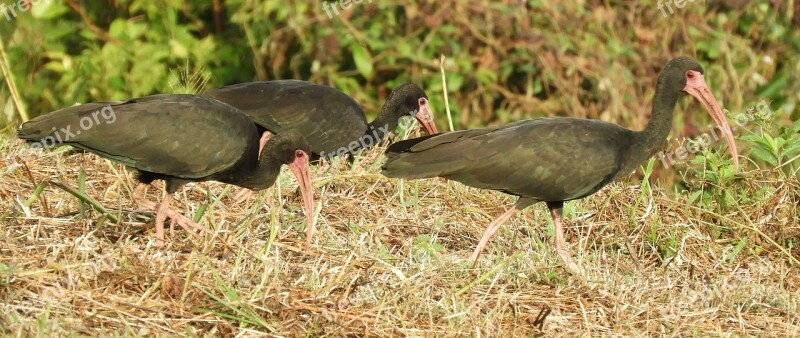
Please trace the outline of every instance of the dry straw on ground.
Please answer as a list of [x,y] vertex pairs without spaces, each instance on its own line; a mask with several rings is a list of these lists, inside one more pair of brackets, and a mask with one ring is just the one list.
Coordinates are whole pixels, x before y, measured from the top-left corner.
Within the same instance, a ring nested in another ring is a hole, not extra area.
[[[129,198],[136,182],[125,168],[92,155],[61,151],[43,154],[27,152],[19,140],[0,144],[6,161],[0,185],[2,243],[0,247],[0,329],[3,335],[22,336],[108,335],[315,336],[550,336],[729,336],[733,335],[796,336],[800,333],[797,266],[772,240],[798,257],[798,180],[777,182],[764,172],[747,172],[754,185],[775,185],[771,197],[722,214],[689,206],[685,195],[670,196],[660,189],[641,189],[632,182],[613,184],[595,195],[568,206],[568,242],[584,276],[570,275],[552,250],[550,218],[542,204],[527,209],[502,228],[474,267],[466,259],[489,221],[514,200],[508,196],[438,179],[402,182],[379,176],[382,148],[369,151],[351,167],[345,162],[313,169],[320,230],[311,250],[303,250],[301,202],[291,175],[281,175],[279,185],[261,193],[252,204],[233,204],[236,188],[217,183],[191,184],[179,193],[174,208],[190,216],[207,206],[201,223],[215,230],[215,235],[198,240],[178,228],[166,249],[153,248],[152,212],[138,208]],[[24,207],[40,181],[55,180],[77,188],[81,172],[85,173],[85,192],[122,220],[118,226],[87,206],[82,218],[77,198],[50,184],[28,208]],[[161,193],[151,187],[149,197],[155,200]]]

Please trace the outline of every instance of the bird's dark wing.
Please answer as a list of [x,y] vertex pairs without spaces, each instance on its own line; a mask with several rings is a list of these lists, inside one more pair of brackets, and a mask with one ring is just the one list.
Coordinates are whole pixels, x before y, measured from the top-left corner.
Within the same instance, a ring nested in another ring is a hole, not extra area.
[[599,121],[567,118],[543,118],[516,122],[498,127],[470,130],[441,134],[416,142],[412,140],[393,144],[386,152],[387,160],[383,168],[383,174],[390,177],[411,178],[421,178],[439,176],[458,181],[470,186],[503,191],[512,194],[542,201],[556,201],[580,198],[595,192],[612,179],[619,169],[630,131],[616,125]]
[[[238,84],[204,92],[202,95],[215,98],[242,110],[258,124],[269,130],[279,132],[283,130],[293,130],[303,135],[311,147],[311,151],[316,154],[334,152],[363,136],[367,129],[366,118],[363,111],[352,98],[334,88],[296,80],[277,80]],[[277,129],[272,129],[268,123],[277,123]]]
[[248,142],[257,142],[256,126],[243,113],[230,106],[211,99],[190,95],[155,95],[121,102],[91,103],[62,109],[36,118],[23,124],[19,130],[19,137],[30,142],[38,142],[51,137],[102,156],[145,171],[189,179],[205,177],[228,168],[241,158]]

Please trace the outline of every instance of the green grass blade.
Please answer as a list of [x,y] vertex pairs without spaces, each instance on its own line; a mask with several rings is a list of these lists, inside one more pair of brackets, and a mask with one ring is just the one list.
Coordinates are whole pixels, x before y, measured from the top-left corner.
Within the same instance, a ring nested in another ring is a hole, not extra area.
[[114,215],[107,211],[105,207],[96,200],[74,188],[67,185],[61,182],[53,180],[49,180],[48,182],[64,190],[77,198],[93,207],[95,210],[104,214],[114,223],[119,223],[119,219]]
[[28,208],[38,199],[47,183],[49,182],[45,181],[42,181],[37,186],[31,196],[24,202],[24,206]]

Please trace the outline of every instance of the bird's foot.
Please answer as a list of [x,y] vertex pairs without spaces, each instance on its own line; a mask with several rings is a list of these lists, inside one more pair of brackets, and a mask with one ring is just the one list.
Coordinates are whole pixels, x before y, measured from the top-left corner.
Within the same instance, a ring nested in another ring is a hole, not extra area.
[[470,262],[476,262],[488,242],[488,237],[486,240],[482,240],[476,247],[471,255],[469,259]]
[[196,238],[201,239],[202,237],[198,233],[198,232],[205,233],[211,235],[214,233],[211,230],[205,227],[200,225],[195,222],[176,212],[169,210],[167,215],[171,220],[171,232],[175,223],[176,223]]
[[[145,199],[140,196],[135,196],[134,200],[142,207],[157,211],[156,224],[157,229],[156,240],[156,246],[161,248],[164,244],[163,227],[163,223],[166,218],[170,218],[170,235],[174,237],[174,225],[177,224],[183,228],[193,236],[198,239],[202,238],[195,230],[209,234],[213,234],[213,232],[206,228],[196,223],[179,213],[171,209],[167,208],[161,209],[159,205],[154,202]],[[159,212],[163,214],[163,216],[159,217]]]
[[248,205],[250,200],[254,194],[254,191],[250,189],[242,188],[234,197],[236,205],[237,204],[243,204],[247,202]]
[[[170,236],[173,237],[174,237],[174,228],[176,221],[176,219],[172,218],[170,220],[170,226],[169,228],[170,232]],[[192,233],[191,231],[190,233]]]
[[567,268],[573,272],[580,272],[580,267],[576,264],[568,250],[561,248],[557,248],[556,251],[558,255],[564,262],[566,264]]
[[171,236],[175,224],[177,224],[194,236],[199,239],[200,236],[195,230],[199,232],[203,232],[207,234],[213,234],[213,231],[205,227],[200,225],[179,213],[167,208],[165,212],[167,217],[171,220],[170,231]]

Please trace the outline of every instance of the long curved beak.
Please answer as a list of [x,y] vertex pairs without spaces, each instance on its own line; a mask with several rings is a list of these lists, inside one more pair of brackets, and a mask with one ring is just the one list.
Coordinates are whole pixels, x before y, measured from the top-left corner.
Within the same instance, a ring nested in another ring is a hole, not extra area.
[[296,178],[299,186],[304,203],[304,209],[307,221],[306,238],[306,248],[310,245],[312,239],[315,232],[315,228],[314,197],[311,180],[309,172],[308,156],[303,156],[300,158],[296,158],[289,166]]
[[733,158],[734,166],[734,171],[738,173],[739,164],[737,148],[733,138],[733,134],[730,126],[727,121],[724,113],[705,81],[703,74],[695,71],[694,77],[687,79],[687,83],[683,91],[691,95],[701,103],[721,130]]
[[415,114],[415,118],[419,121],[429,135],[433,135],[438,133],[438,131],[433,120],[431,112],[427,100],[425,103],[420,105],[419,111]]

